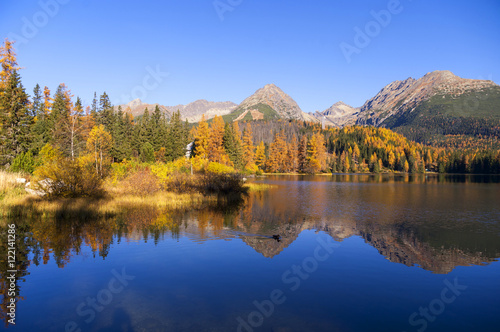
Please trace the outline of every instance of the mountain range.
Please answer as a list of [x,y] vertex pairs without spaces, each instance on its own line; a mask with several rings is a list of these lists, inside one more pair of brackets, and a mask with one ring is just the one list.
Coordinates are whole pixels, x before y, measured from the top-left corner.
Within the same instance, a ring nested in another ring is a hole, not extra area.
[[[491,81],[460,78],[448,70],[430,72],[418,79],[408,78],[404,80],[391,82],[383,88],[373,97],[369,99],[360,107],[353,107],[340,101],[321,112],[309,113],[303,112],[299,106],[293,99],[274,84],[268,84],[258,90],[238,105],[230,101],[218,102],[199,100],[186,105],[166,106],[155,104],[146,104],[137,99],[120,107],[135,116],[141,115],[147,107],[151,112],[156,105],[168,116],[179,109],[182,118],[192,122],[199,122],[204,114],[207,120],[217,115],[223,116],[225,121],[282,119],[320,122],[327,126],[342,127],[349,125],[370,125],[388,128],[415,136],[409,138],[422,141],[428,133],[439,134],[477,134],[478,125],[466,123],[478,119],[495,122],[480,125],[488,127],[495,127],[500,119],[500,86]],[[456,119],[467,124],[464,127],[476,127],[472,132],[462,128],[457,132],[450,132],[450,123],[456,123]]]

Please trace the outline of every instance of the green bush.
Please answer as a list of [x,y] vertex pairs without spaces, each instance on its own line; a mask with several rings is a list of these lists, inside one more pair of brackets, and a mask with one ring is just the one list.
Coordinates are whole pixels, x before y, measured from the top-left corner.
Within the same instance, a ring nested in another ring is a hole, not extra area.
[[10,168],[11,171],[16,172],[25,172],[31,174],[34,172],[36,166],[36,162],[30,150],[28,152],[17,155],[12,164]]
[[141,159],[143,162],[152,163],[155,161],[155,158],[153,146],[148,142],[147,142],[143,144],[140,151],[140,155]]

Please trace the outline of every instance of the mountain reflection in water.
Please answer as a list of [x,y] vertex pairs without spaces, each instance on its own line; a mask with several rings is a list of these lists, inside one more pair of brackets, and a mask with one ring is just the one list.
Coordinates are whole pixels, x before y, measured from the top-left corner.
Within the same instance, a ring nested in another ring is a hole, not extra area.
[[[266,258],[271,259],[281,254],[306,230],[322,231],[339,242],[357,235],[391,262],[422,268],[437,274],[448,274],[458,266],[483,265],[496,260],[500,255],[500,209],[495,204],[499,191],[495,180],[440,179],[436,177],[426,177],[419,179],[364,176],[352,177],[339,175],[331,177],[268,177],[265,182],[277,185],[266,191],[254,192],[237,204],[178,213],[170,213],[150,208],[131,209],[116,217],[90,220],[17,220],[17,277],[18,300],[23,298],[21,282],[30,272],[31,267],[47,264],[52,258],[60,269],[67,266],[75,256],[80,255],[84,247],[90,248],[93,258],[106,258],[115,245],[125,242],[153,242],[157,244],[166,238],[187,238],[194,242],[202,244],[208,241],[238,239]],[[1,312],[5,322],[7,311],[6,294],[8,290],[6,252],[6,245],[1,243],[1,270],[0,291],[2,295]],[[1,230],[5,235],[7,225],[5,221]],[[273,235],[280,235],[280,241],[273,240]]]

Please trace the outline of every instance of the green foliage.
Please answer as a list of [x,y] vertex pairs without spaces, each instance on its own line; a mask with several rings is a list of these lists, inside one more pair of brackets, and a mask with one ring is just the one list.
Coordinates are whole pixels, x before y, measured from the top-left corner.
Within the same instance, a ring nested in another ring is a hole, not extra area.
[[11,171],[16,172],[21,172],[21,171],[32,174],[34,172],[36,165],[36,163],[31,151],[27,151],[29,152],[19,154],[13,161],[11,167],[10,166]]
[[[238,118],[242,114],[248,109],[254,109],[262,113],[264,117],[263,121],[264,120],[272,120],[280,118],[279,114],[272,108],[269,105],[260,103],[247,108],[239,108],[235,110],[229,114],[223,116],[224,123],[231,122]],[[250,113],[247,113],[243,120],[252,120]]]
[[242,164],[243,154],[241,140],[239,137],[236,137],[237,133],[236,134],[234,128],[230,123],[225,123],[224,133],[223,140],[223,145],[226,153],[231,161],[237,169],[242,169]]
[[23,87],[18,73],[14,70],[5,85],[0,91],[0,165],[10,164],[16,156],[27,151],[30,145],[32,139],[31,128],[34,118],[30,115],[28,97]]
[[140,153],[141,161],[149,163],[151,163],[155,161],[154,151],[152,145],[148,142],[146,142],[142,145]]
[[462,94],[458,96],[447,94],[436,95],[426,101],[420,103],[413,111],[394,115],[385,120],[382,125],[403,134],[410,139],[419,142],[437,144],[444,146],[442,143],[447,135],[461,135],[478,138],[491,137],[497,139],[500,135],[500,87],[494,87]]

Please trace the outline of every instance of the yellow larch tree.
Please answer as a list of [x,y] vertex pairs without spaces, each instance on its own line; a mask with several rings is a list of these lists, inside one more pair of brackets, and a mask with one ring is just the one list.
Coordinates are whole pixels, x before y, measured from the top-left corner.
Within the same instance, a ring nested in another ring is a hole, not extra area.
[[262,170],[265,166],[266,163],[265,146],[263,141],[261,141],[257,147],[256,149],[255,156],[255,163],[258,168]]
[[243,149],[243,168],[249,170],[254,171],[256,166],[254,160],[255,155],[253,143],[253,134],[251,124],[247,123],[246,127],[243,132],[243,143],[242,141]]
[[208,155],[210,131],[204,115],[202,115],[202,118],[198,125],[196,132],[194,133],[195,141],[195,157],[203,159],[208,159]]

